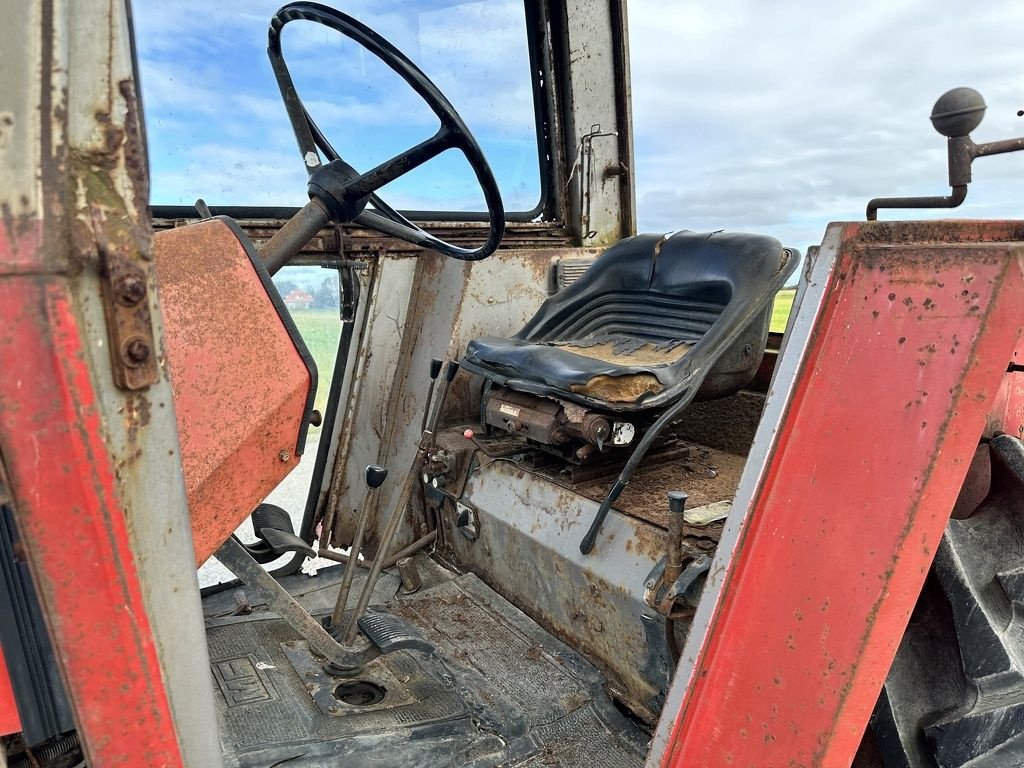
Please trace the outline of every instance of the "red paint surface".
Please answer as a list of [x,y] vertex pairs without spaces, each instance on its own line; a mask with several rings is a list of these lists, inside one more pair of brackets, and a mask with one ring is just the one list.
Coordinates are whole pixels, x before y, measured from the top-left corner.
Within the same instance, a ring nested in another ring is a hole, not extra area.
[[[765,480],[756,494],[725,578],[725,585],[677,716],[663,766],[849,766],[914,605],[1021,328],[1024,290],[1019,259],[1001,245],[959,249],[946,245],[925,248],[872,246],[855,240],[858,225],[851,225],[788,412],[784,416]],[[951,238],[964,234],[951,223]]]
[[[65,277],[41,275],[0,278],[0,447],[10,483],[17,520],[91,766],[182,766],[182,761],[126,530],[125,513],[116,492],[118,481],[105,444],[92,380],[83,347],[86,332],[77,321]],[[8,251],[0,232],[0,258]],[[120,466],[120,477],[131,471],[130,466]]]
[[12,686],[3,655],[0,650],[0,735],[6,735],[20,732],[21,728],[20,720]]
[[311,379],[307,370],[249,258],[234,232],[220,220],[214,219],[156,234],[153,245],[165,332],[166,358],[173,391],[197,564],[204,563],[297,464],[296,445]]

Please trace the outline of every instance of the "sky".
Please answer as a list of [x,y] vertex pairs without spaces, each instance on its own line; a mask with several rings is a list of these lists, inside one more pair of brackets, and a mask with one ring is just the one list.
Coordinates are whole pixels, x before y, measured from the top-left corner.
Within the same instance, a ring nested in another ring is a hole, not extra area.
[[[823,1],[692,0],[688,2],[628,0],[638,226],[641,231],[728,229],[769,234],[801,250],[820,241],[827,221],[863,218],[866,201],[874,196],[947,194],[944,142],[927,120],[935,99],[949,88],[968,84],[983,92],[990,110],[974,137],[979,142],[1024,135],[1024,58],[1020,42],[1024,3],[1002,0],[971,4],[947,0]],[[136,4],[137,30],[153,179],[153,202],[189,204],[202,195],[209,203],[300,204],[305,201],[305,176],[266,57],[266,24],[278,0],[168,1]],[[338,4],[389,38],[433,78],[476,134],[496,173],[508,210],[529,210],[537,202],[539,187],[522,4],[511,0],[453,4],[444,0],[355,0]],[[284,30],[285,51],[301,95],[342,156],[361,170],[430,135],[438,122],[403,83],[339,36],[298,21]],[[463,159],[449,153],[385,190],[387,200],[396,207],[478,209],[480,195]],[[954,213],[915,213],[913,217],[1019,217],[1023,154],[978,159],[967,203]]]
[[[169,0],[163,4],[136,3],[136,29],[153,180],[153,202],[191,205],[200,195],[210,204],[302,205],[306,200],[306,175],[266,54],[268,22],[281,0]],[[496,175],[508,210],[532,210],[540,200],[539,167],[523,5],[515,0],[457,3],[440,0],[354,0],[337,5],[382,34],[424,70],[452,102],[479,140]],[[366,170],[433,135],[440,122],[414,91],[377,59],[335,31],[301,20],[288,23],[282,34],[284,54],[301,99],[340,155],[359,170]],[[451,150],[382,190],[382,196],[395,207],[417,209],[483,210],[483,197],[468,165],[459,153]]]

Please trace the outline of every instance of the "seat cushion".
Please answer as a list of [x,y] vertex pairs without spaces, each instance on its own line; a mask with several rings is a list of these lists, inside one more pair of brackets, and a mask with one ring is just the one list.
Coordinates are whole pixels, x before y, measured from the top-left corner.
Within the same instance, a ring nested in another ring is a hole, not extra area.
[[688,344],[662,345],[620,337],[609,336],[577,341],[538,343],[517,339],[483,337],[470,342],[465,356],[468,361],[514,378],[524,378],[556,389],[612,402],[636,403],[646,396],[660,393],[665,386],[658,376],[659,370],[678,360],[689,348]]

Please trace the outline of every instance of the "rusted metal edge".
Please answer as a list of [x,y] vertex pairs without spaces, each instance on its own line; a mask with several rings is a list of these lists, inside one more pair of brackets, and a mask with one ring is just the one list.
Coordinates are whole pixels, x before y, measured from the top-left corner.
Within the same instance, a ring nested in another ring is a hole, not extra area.
[[302,420],[299,426],[295,454],[300,457],[304,452],[306,440],[311,421],[318,383],[318,373],[316,364],[268,271],[252,242],[238,224],[228,217],[219,216],[214,217],[224,222],[235,235],[253,266],[261,282],[310,377],[310,384],[305,403]]
[[[766,447],[774,450],[775,433],[779,423],[766,417],[758,434],[757,444],[761,448],[751,453],[753,460],[746,473],[738,497],[738,514],[731,519],[710,578],[708,587],[684,656],[689,675],[680,677],[674,685],[655,739],[654,748],[648,761],[648,765],[678,765],[680,759],[694,759],[696,751],[692,748],[696,742],[692,738],[687,744],[688,750],[681,748],[680,733],[691,716],[682,690],[692,691],[696,686],[707,687],[703,681],[703,675],[707,674],[707,667],[697,666],[707,652],[707,644],[721,641],[724,619],[712,626],[709,608],[713,608],[716,601],[722,601],[723,579],[728,580],[731,573],[726,563],[730,552],[739,554],[743,530],[737,521],[743,514],[742,510],[749,507],[748,502],[753,494],[754,503],[761,488],[761,473],[765,471],[772,460],[771,451],[765,452]],[[848,670],[849,674],[841,688],[837,702],[837,717],[828,733],[808,734],[816,740],[813,747],[809,747],[807,753],[801,753],[804,757],[812,759],[814,764],[829,764],[827,754],[833,758],[847,750],[851,755],[861,734],[857,726],[862,726],[861,715],[866,719],[873,697],[867,702],[865,711],[865,698],[874,695],[868,691],[872,683],[866,682],[873,674],[877,676],[882,657],[896,649],[891,637],[886,640],[884,648],[879,647],[871,663],[860,669],[860,662],[864,657],[859,657]],[[782,393],[781,399],[769,398],[769,416],[784,417],[789,406],[789,388],[799,380],[805,361],[794,357],[792,363],[783,354],[783,369],[781,373],[784,377],[781,389]],[[902,604],[898,607],[890,607],[883,617],[877,604],[874,609],[869,625],[859,641],[858,647],[863,655],[873,639],[876,645],[881,645],[876,636],[876,619],[884,624],[890,634],[900,621],[899,611],[905,608],[909,614],[909,607]],[[999,339],[987,338],[978,342],[984,349],[974,351],[972,361],[964,370],[976,387],[987,369],[992,368],[993,353],[997,350],[997,343],[1003,343]],[[836,278],[831,274],[832,262],[828,259],[821,259],[818,277],[810,280],[819,308],[824,306],[821,302],[822,292]],[[960,398],[961,406],[966,403],[969,407],[964,409],[975,415],[984,402],[984,390],[973,389],[967,390],[961,381],[961,388],[950,394]],[[798,317],[797,327],[812,331],[810,339],[800,339],[806,346],[801,350],[801,354],[814,347],[815,340],[813,335],[818,333],[807,318],[814,316],[810,313],[802,313],[803,320]],[[992,298],[993,306],[1001,301],[1004,314],[1012,298],[1006,296],[1003,284],[1004,271],[993,289]],[[823,247],[822,251],[830,256],[836,253],[836,245],[841,234],[833,229],[825,239],[830,248]],[[893,584],[883,591],[887,596],[890,592],[904,595],[900,599],[904,603],[911,586],[906,584]],[[735,741],[737,760],[748,753],[753,744],[744,745],[743,739]],[[1019,262],[1016,267],[1017,274],[1013,276],[1013,285],[1019,289],[1021,283]],[[896,565],[892,564],[884,577],[891,580]],[[800,734],[803,725],[795,722],[792,734]],[[855,687],[859,690],[856,702],[851,704],[851,694]],[[843,248],[849,247],[851,232],[841,233],[848,236],[843,242]],[[968,242],[964,246],[964,251],[979,251]],[[851,715],[851,709],[856,709],[855,723],[847,722]],[[709,699],[695,699],[691,696],[688,703],[701,702],[707,703]],[[968,438],[962,432],[957,440],[962,443]],[[941,439],[945,439],[946,434],[944,425],[939,434]],[[925,476],[930,476],[934,465],[934,458]],[[902,568],[905,579],[908,575],[909,564]],[[926,517],[928,505],[921,501],[923,512]],[[742,701],[733,701],[733,706],[747,706]],[[910,556],[921,557],[921,553],[914,549]],[[835,310],[835,305],[829,304],[826,314]],[[916,513],[912,513],[907,525],[911,526]],[[849,266],[847,255],[843,263],[846,270]],[[829,645],[837,643],[839,638],[834,636]],[[1005,268],[1012,272],[1015,266],[1011,264]],[[788,733],[784,734],[787,739],[796,738]],[[950,461],[949,456],[945,454],[945,461]],[[925,547],[924,556],[930,551]],[[707,721],[702,732],[706,733]],[[795,696],[795,690],[787,695]],[[845,272],[839,279],[845,279]],[[780,389],[778,381],[775,389]],[[789,681],[791,686],[797,681]],[[940,281],[936,286],[943,287]],[[906,535],[911,531],[908,526]],[[701,677],[694,677],[699,672]],[[1000,368],[1001,363],[994,368]]]
[[184,766],[128,534],[124,509],[117,498],[115,473],[103,437],[97,399],[81,340],[86,336],[78,321],[66,283],[63,278],[27,277],[0,280],[0,367],[5,371],[0,380],[0,449],[11,484],[15,515],[61,664],[90,764]]

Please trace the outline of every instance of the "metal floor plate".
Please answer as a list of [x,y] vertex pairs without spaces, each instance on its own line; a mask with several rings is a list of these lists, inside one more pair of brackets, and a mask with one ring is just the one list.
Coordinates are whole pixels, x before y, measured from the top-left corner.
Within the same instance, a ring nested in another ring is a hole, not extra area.
[[[226,765],[230,768],[303,768],[369,765],[380,767],[595,766],[599,768],[642,766],[647,737],[616,710],[604,690],[601,674],[471,574],[456,576],[427,561],[420,569],[428,586],[412,596],[399,595],[393,577],[381,581],[374,600],[411,624],[435,647],[434,653],[400,651],[371,663],[357,682],[318,677],[316,659],[303,657],[304,644],[285,623],[268,612],[229,618],[208,598],[208,636]],[[324,613],[339,583],[342,568],[323,570],[317,578],[291,577],[282,583],[315,614]],[[337,707],[324,700],[324,687],[339,682]],[[228,606],[229,597],[216,596]]]

